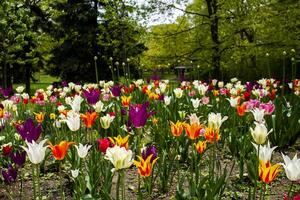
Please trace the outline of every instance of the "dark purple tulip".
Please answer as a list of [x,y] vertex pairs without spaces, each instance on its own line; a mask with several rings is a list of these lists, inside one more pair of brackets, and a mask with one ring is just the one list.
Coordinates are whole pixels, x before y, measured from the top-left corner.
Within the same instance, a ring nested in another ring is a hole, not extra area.
[[2,169],[2,175],[4,179],[4,182],[7,184],[9,184],[15,181],[17,177],[17,171],[13,168],[11,164],[8,167],[7,171]]
[[12,91],[12,86],[11,86],[7,88],[0,88],[0,91],[2,95],[6,98],[8,98]]
[[15,153],[11,153],[10,158],[11,156],[12,161],[17,165],[19,166],[17,167],[22,167],[24,165],[26,158],[26,152],[24,151],[21,152],[17,151]]
[[127,115],[127,111],[123,108],[121,108],[121,114],[122,116]]
[[142,157],[145,161],[150,155],[153,155],[151,158],[150,162],[154,162],[152,161],[157,158],[158,155],[156,147],[152,145],[150,145],[146,147],[147,148],[143,150],[142,153]]
[[249,91],[247,92],[252,91],[253,87],[253,84],[250,82],[246,82],[245,87],[246,85],[246,91]]
[[89,104],[93,105],[97,103],[99,101],[100,95],[100,91],[96,89],[87,89],[89,90],[85,90],[84,89],[83,94]]
[[148,112],[147,111],[148,105],[149,107],[149,102],[145,102],[145,103],[141,105],[141,104],[130,105],[129,112],[129,119],[131,123],[132,123],[135,128],[142,128],[146,123],[149,116],[150,116]]
[[121,92],[121,86],[119,85],[114,85],[111,89],[111,91],[113,95],[113,96],[118,97],[120,96]]
[[64,81],[61,82],[62,87],[68,87],[68,82],[64,80]]
[[29,141],[27,142],[37,141],[41,133],[42,129],[42,128],[41,124],[37,124],[36,126],[31,118],[28,118],[26,121],[21,124],[18,124],[14,127],[16,127],[16,129],[23,139]]

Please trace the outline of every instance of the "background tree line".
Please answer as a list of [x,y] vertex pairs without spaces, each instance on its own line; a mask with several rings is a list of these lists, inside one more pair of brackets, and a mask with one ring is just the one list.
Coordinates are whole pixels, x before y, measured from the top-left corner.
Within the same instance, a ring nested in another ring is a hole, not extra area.
[[[96,73],[95,66],[98,66],[97,76],[102,79],[118,78],[124,74],[134,77],[139,69],[167,68],[182,65],[191,67],[191,74],[197,74],[196,78],[218,77],[224,79],[235,76],[249,80],[253,80],[263,76],[293,78],[298,73],[300,44],[300,2],[296,0],[195,0],[187,2],[186,0],[148,0],[141,8],[132,0],[0,0],[0,65],[1,71],[0,78],[2,87],[8,87],[12,82],[16,83],[21,82],[26,84],[28,92],[30,85],[30,79],[34,79],[33,73],[42,69],[51,75],[59,77],[63,80],[78,82],[78,81],[91,82],[96,81]],[[147,16],[164,12],[177,9],[183,13],[174,23],[162,24],[147,27]],[[146,26],[138,21],[142,15],[146,21]],[[177,3],[187,3],[186,8],[179,7]]]

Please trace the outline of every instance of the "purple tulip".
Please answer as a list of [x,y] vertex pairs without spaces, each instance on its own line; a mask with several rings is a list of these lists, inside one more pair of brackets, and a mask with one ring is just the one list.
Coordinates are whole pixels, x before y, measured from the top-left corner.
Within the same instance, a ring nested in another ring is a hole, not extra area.
[[17,167],[22,167],[24,165],[26,158],[26,152],[24,151],[20,152],[18,151],[16,152],[11,154],[10,156],[13,162],[17,165],[19,166]]
[[149,105],[149,102],[146,102],[141,105],[141,104],[130,105],[129,112],[129,119],[131,123],[132,123],[135,128],[142,128],[146,123],[148,118],[151,114],[147,112],[147,109]]
[[97,89],[87,89],[89,90],[85,90],[84,89],[83,94],[89,104],[93,105],[97,103],[99,101],[100,95],[100,91]]
[[121,86],[117,84],[118,85],[114,85],[111,89],[111,93],[112,91],[113,96],[118,97],[120,96],[121,92]]
[[1,88],[0,86],[0,91],[2,95],[6,98],[8,98],[12,91],[12,86],[11,86],[7,88]]
[[62,87],[68,87],[68,82],[64,80],[64,81],[61,82]]
[[4,179],[4,182],[7,184],[9,184],[15,181],[17,177],[17,171],[13,168],[11,164],[9,165],[7,170],[3,170],[2,168],[2,175]]
[[42,128],[41,124],[35,125],[32,119],[30,118],[29,117],[26,121],[21,124],[17,124],[15,127],[16,127],[16,129],[23,139],[29,141],[27,142],[37,141],[41,133],[42,129]]
[[250,82],[246,82],[245,87],[246,85],[246,91],[249,91],[247,92],[252,91],[253,87],[253,84]]
[[150,162],[154,162],[152,161],[157,158],[158,155],[156,147],[152,145],[150,145],[146,147],[147,148],[143,150],[142,153],[142,157],[145,161],[151,154],[152,156]]

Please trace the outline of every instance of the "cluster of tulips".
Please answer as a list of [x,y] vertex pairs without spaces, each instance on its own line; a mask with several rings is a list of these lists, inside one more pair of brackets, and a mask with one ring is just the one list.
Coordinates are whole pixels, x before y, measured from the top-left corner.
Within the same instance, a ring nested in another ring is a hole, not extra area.
[[[234,78],[228,84],[214,79],[208,83],[196,80],[192,82],[182,81],[179,86],[170,84],[168,80],[151,80],[147,82],[140,79],[128,84],[101,81],[97,84],[79,84],[63,82],[51,85],[45,89],[38,89],[33,96],[23,92],[25,87],[17,87],[13,93],[12,88],[0,89],[3,99],[0,103],[0,142],[1,146],[0,167],[7,198],[27,198],[23,186],[26,168],[31,167],[33,199],[42,199],[47,192],[43,185],[43,177],[51,168],[55,168],[60,185],[59,189],[62,200],[66,198],[66,179],[72,181],[72,198],[129,199],[126,195],[127,188],[126,171],[136,167],[138,177],[132,188],[138,199],[152,198],[155,186],[162,192],[167,192],[174,184],[178,184],[175,197],[179,199],[189,196],[189,198],[222,198],[231,172],[223,171],[219,159],[223,153],[232,153],[242,172],[248,153],[256,149],[256,159],[252,164],[256,166],[253,187],[256,192],[258,182],[264,183],[261,188],[261,199],[265,196],[268,187],[284,167],[288,179],[292,181],[290,189],[284,199],[297,199],[295,186],[300,181],[300,161],[296,155],[292,160],[282,153],[284,163],[271,164],[271,156],[276,146],[271,148],[267,137],[273,134],[267,127],[274,123],[276,107],[274,102],[281,95],[291,95],[299,101],[300,91],[300,81],[296,80],[284,86],[274,79],[262,79],[254,83],[244,83]],[[292,105],[287,105],[287,117],[297,118]],[[298,117],[295,127],[295,132],[300,129],[300,121]],[[16,187],[20,187],[19,194],[13,192]],[[188,181],[189,193],[185,188]],[[257,198],[253,191],[252,198]],[[114,175],[118,180],[113,181]],[[32,164],[26,163],[27,159]],[[244,134],[238,134],[241,130]]]

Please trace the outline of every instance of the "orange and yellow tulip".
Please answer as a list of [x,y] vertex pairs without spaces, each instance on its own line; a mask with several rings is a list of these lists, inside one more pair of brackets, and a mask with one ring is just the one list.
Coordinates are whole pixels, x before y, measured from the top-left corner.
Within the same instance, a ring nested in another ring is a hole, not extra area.
[[63,160],[67,153],[67,151],[70,145],[75,144],[75,142],[61,141],[60,143],[56,145],[52,145],[52,144],[50,141],[48,146],[52,151],[52,153],[55,159],[58,160]]
[[81,114],[80,118],[81,116],[81,118],[84,122],[87,128],[92,128],[93,125],[98,116],[99,115],[95,112],[86,112],[85,114]]
[[178,121],[174,124],[171,120],[170,122],[171,130],[172,135],[176,137],[177,137],[181,136],[184,126],[185,123],[183,122]]
[[128,96],[121,96],[121,103],[123,107],[128,107],[130,104],[131,100],[131,96],[126,97]]
[[216,142],[220,140],[219,129],[215,129],[207,127],[205,130],[204,136],[206,140],[207,141],[211,143]]
[[3,118],[4,116],[4,109],[0,108],[0,118]]
[[196,144],[195,145],[196,149],[199,154],[202,154],[206,149],[206,141],[200,141]]
[[134,161],[134,163],[138,169],[138,173],[143,177],[148,177],[150,176],[152,172],[153,166],[157,160],[159,158],[154,159],[151,163],[151,159],[153,155],[154,154],[149,155],[146,159],[145,161],[142,157],[138,156],[139,161]]
[[191,124],[185,124],[184,128],[185,127],[186,134],[189,138],[193,140],[199,137],[200,136],[200,132],[202,128],[202,126],[201,125],[197,123],[192,123],[194,124],[189,125]]
[[36,121],[40,123],[42,123],[44,120],[45,113],[41,112],[37,113],[34,112]]
[[264,163],[265,162],[260,162],[259,169],[259,174],[260,180],[267,184],[268,184],[274,180],[279,172],[281,171],[280,167],[282,166],[280,164],[276,164],[272,166],[270,162]]
[[130,135],[125,136],[127,137],[122,138],[122,136],[118,135],[118,136],[113,138],[109,137],[109,138],[111,142],[112,143],[116,145],[122,147],[126,147],[124,148],[128,149],[128,143],[129,137]]
[[241,104],[243,105],[239,105],[236,107],[238,115],[240,116],[244,116],[245,114],[246,108],[246,104]]

